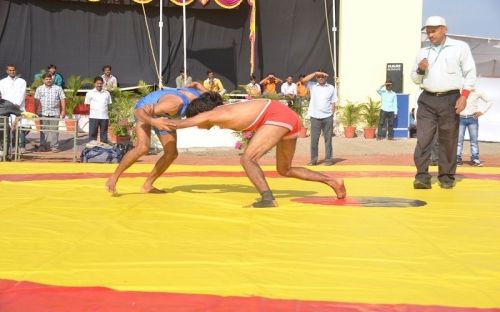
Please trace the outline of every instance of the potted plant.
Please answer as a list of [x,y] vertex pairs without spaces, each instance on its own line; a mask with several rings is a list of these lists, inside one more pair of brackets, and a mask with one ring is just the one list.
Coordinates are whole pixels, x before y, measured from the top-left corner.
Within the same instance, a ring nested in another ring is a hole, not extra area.
[[83,103],[83,97],[78,95],[79,90],[83,87],[92,84],[92,80],[88,78],[81,78],[81,76],[71,75],[68,79],[66,84],[65,97],[66,97],[65,102],[66,104],[65,109],[66,115],[68,118],[65,122],[67,131],[73,132],[76,128],[76,120],[73,119],[73,115],[76,107]]
[[[27,94],[25,98],[25,110],[28,112],[32,113],[37,114],[37,110],[35,98],[35,94],[36,90],[39,86],[43,85],[43,81],[42,76],[45,72],[45,70],[41,69],[38,73],[34,75],[34,81],[30,84],[28,93]],[[35,119],[34,121],[35,129],[37,130],[41,130],[40,119]]]
[[346,138],[354,138],[355,134],[356,126],[360,119],[361,106],[347,100],[347,103],[343,106],[339,106],[338,113],[339,118],[344,127],[344,134]]
[[292,110],[297,113],[297,114],[300,118],[302,126],[299,134],[299,138],[306,138],[307,136],[308,127],[307,126],[305,122],[309,120],[306,118],[308,106],[308,101],[304,99],[302,99],[296,98],[291,107]]
[[130,131],[132,127],[132,125],[129,121],[125,120],[118,123],[111,124],[111,127],[109,132],[108,130],[108,135],[111,142],[118,144],[118,143],[129,142],[131,139]]
[[364,131],[364,135],[365,139],[375,139],[376,128],[379,122],[380,110],[381,106],[380,101],[375,101],[368,96],[368,102],[361,104],[361,116],[365,124]]
[[[108,134],[111,141],[115,143],[119,143],[131,140],[130,132],[133,126],[133,108],[138,96],[136,96],[132,91],[123,91],[116,87],[112,92],[112,103],[109,110],[109,122],[110,126]],[[142,94],[147,94],[148,90],[145,83],[139,85],[139,92]]]
[[29,86],[29,91],[25,98],[25,110],[32,113],[36,114],[36,104],[34,96],[36,90],[39,86],[43,85],[43,81],[42,76],[45,72],[45,71],[46,70],[42,69],[38,72],[40,73],[35,74],[33,83]]
[[256,131],[243,131],[239,132],[234,132],[234,135],[239,139],[236,143],[235,145],[235,149],[241,150],[246,148],[248,145],[255,132]]

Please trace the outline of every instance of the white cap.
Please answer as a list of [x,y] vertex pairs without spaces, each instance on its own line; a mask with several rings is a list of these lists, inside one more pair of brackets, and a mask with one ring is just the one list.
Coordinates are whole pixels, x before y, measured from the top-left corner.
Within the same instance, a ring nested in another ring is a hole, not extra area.
[[447,26],[444,18],[440,16],[432,16],[428,17],[424,25],[421,29],[422,30],[423,30],[428,26]]

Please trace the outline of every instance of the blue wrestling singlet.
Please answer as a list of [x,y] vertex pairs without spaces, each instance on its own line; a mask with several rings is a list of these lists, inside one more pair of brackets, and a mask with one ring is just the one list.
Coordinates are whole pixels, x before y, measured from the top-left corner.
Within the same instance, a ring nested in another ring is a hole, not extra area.
[[[170,94],[177,96],[182,99],[182,106],[177,113],[176,117],[183,117],[185,114],[188,106],[190,102],[188,97],[184,94],[180,92],[181,90],[186,91],[198,97],[202,94],[197,89],[191,88],[182,88],[178,89],[174,88],[164,88],[166,89],[159,90],[152,92],[145,96],[139,99],[134,108],[134,109],[138,109],[147,105],[156,105],[161,97],[165,95]],[[173,134],[177,131],[173,130],[173,131],[160,130],[153,127],[154,132],[159,136],[169,134]]]
[[186,91],[198,97],[202,94],[197,89],[191,88],[182,88],[178,89],[174,88],[165,88],[165,89],[154,91],[143,97],[137,102],[134,108],[137,109],[145,106],[146,105],[156,105],[161,97],[168,94],[172,94],[182,99],[182,106],[178,112],[177,111],[177,116],[181,117],[185,115],[188,106],[190,102],[187,96],[179,91]]

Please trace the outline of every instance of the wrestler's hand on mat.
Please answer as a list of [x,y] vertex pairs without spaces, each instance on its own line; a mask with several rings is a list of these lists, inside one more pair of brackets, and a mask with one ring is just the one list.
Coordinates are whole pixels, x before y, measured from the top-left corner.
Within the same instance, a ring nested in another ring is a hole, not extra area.
[[464,96],[460,96],[458,100],[456,101],[455,110],[456,108],[456,113],[458,114],[465,109],[466,105],[466,100],[468,99]]

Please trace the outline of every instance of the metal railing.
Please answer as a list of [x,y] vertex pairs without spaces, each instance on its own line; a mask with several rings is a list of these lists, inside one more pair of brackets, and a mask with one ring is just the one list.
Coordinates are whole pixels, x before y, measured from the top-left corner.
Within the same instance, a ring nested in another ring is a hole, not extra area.
[[9,117],[7,116],[0,116],[0,132],[2,135],[2,155],[1,153],[0,158],[2,161],[6,161],[10,142],[8,142],[10,137],[8,132],[10,131],[9,122]]
[[[52,132],[56,132],[60,133],[63,132],[72,134],[73,144],[73,161],[76,162],[77,158],[77,146],[78,124],[77,120],[73,119],[52,118],[44,117],[30,119],[22,118],[17,120],[16,130],[15,137],[14,156],[14,160],[17,161],[20,159],[21,155],[19,147],[19,142],[21,131],[26,131],[45,132],[43,133]],[[43,121],[57,121],[57,128],[52,124],[47,124]],[[73,123],[74,126],[68,125],[68,121]],[[64,122],[65,126],[61,126]]]

